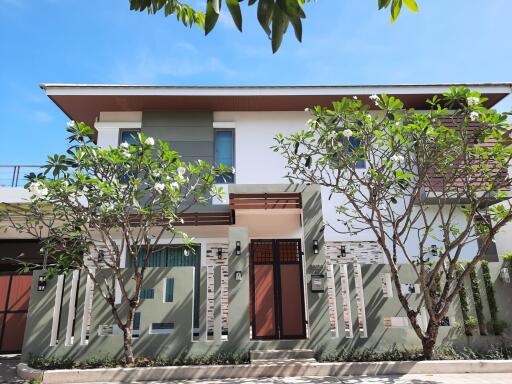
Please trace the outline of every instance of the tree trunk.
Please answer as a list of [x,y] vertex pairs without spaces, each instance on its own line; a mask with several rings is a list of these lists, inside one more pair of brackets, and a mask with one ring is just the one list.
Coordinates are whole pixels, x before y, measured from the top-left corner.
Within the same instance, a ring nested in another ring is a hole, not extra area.
[[433,353],[437,338],[439,326],[431,322],[428,326],[427,333],[426,331],[426,336],[422,339],[423,357],[424,360],[433,360]]
[[127,366],[131,366],[134,364],[134,360],[132,344],[132,326],[128,326],[123,329],[123,343],[124,355],[125,365]]

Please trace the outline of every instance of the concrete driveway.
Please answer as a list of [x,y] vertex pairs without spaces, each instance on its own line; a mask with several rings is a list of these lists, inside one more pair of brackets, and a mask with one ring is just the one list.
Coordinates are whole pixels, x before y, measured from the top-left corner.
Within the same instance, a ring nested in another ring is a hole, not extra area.
[[[506,374],[459,374],[415,375],[368,377],[348,377],[344,378],[324,377],[303,377],[283,378],[261,379],[235,379],[213,380],[177,381],[171,382],[132,382],[132,384],[237,384],[331,384],[335,383],[352,384],[454,384],[485,384],[489,383],[496,384],[512,384],[512,373]],[[97,384],[112,384],[110,383],[94,383]]]
[[19,355],[0,355],[0,383],[24,383],[24,381],[16,376],[16,367],[19,362]]

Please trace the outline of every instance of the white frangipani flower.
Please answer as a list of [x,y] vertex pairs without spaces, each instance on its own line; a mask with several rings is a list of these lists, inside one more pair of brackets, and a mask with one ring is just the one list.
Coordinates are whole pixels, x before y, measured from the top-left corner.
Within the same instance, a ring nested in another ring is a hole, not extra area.
[[328,134],[328,138],[332,140],[336,139],[337,135],[338,134],[334,131],[330,131]]
[[231,173],[235,174],[236,172],[236,171],[235,167],[232,167],[232,169]]
[[479,115],[479,113],[475,111],[472,111],[469,116],[471,121],[476,121],[478,119]]
[[75,121],[71,120],[67,122],[67,127],[70,128],[75,128],[76,126]]
[[130,144],[126,142],[123,142],[120,144],[120,148],[124,149],[128,149],[130,145],[128,145]]
[[390,160],[394,162],[400,162],[404,161],[404,156],[398,154],[394,154],[396,155],[391,156]]
[[155,183],[154,187],[153,188],[156,192],[160,194],[164,191],[165,187],[165,184],[163,183]]
[[186,170],[184,167],[178,167],[177,170],[177,172],[179,176],[183,176],[185,174]]
[[185,222],[183,218],[180,218],[179,220],[181,224],[184,224]]
[[156,143],[155,142],[154,138],[150,137],[149,137],[145,139],[144,144],[152,146]]
[[128,158],[132,158],[130,157],[132,156],[130,152],[124,151],[120,154],[124,157],[128,159]]
[[105,203],[100,206],[100,210],[105,211],[103,212],[108,212],[114,210],[115,206],[113,203],[109,202],[110,203]]
[[478,97],[469,97],[468,96],[467,101],[468,106],[473,106],[479,104],[480,100]]
[[310,109],[306,107],[304,110],[305,112],[309,112],[310,110]]
[[353,136],[353,131],[349,129],[346,129],[342,131],[343,136],[347,138],[351,138],[349,137]]
[[357,100],[358,98],[355,94],[353,97],[354,100]]
[[170,182],[170,187],[175,190],[179,189],[179,184],[176,182],[172,182],[171,184]]
[[375,105],[378,106],[379,106],[380,97],[375,94],[374,94],[370,96],[370,100],[374,101]]
[[45,190],[46,190],[46,193],[43,195],[46,195],[48,191],[46,187],[41,182],[37,181],[36,181],[34,182],[33,182],[29,185],[28,190],[32,193],[36,194],[41,193],[38,191]]
[[160,177],[160,172],[157,171],[153,171],[152,170],[151,175],[156,178]]

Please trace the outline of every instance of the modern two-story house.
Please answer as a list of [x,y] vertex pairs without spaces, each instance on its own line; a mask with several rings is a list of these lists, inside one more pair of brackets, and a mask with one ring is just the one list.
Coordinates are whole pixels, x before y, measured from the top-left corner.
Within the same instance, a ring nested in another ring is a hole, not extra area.
[[[271,149],[276,133],[290,134],[304,128],[309,115],[304,109],[317,105],[327,105],[344,96],[355,96],[369,103],[369,95],[385,93],[399,97],[409,108],[428,110],[425,100],[448,89],[449,85],[258,87],[190,87],[54,84],[42,84],[45,93],[70,119],[85,122],[95,129],[97,146],[117,146],[139,132],[168,142],[187,161],[200,158],[215,163],[224,163],[237,169],[227,180],[225,199],[186,213],[183,229],[197,242],[197,254],[186,256],[178,241],[152,257],[150,265],[160,277],[150,278],[134,326],[137,339],[134,343],[135,353],[147,355],[266,349],[304,348],[325,351],[342,347],[388,348],[394,344],[415,347],[418,342],[395,296],[383,254],[371,234],[341,235],[326,224],[337,226],[336,206],[343,203],[318,186],[289,184],[285,176],[285,160]],[[1,350],[20,350],[22,337],[7,347],[11,329],[21,332],[26,324],[23,353],[67,354],[80,357],[101,351],[116,354],[121,350],[120,336],[108,315],[108,308],[96,297],[88,277],[77,273],[49,281],[44,291],[38,291],[36,281],[32,282],[30,307],[28,301],[30,278],[25,277],[23,310],[10,310],[12,276],[5,277],[5,291],[9,301],[3,307]],[[33,243],[10,231],[0,234],[0,252],[23,253],[37,258]],[[28,194],[21,189],[23,168],[14,167],[10,185],[0,188],[0,201],[21,202]],[[512,92],[511,84],[468,84],[487,98],[486,106],[492,107]],[[455,305],[440,337],[457,342],[464,338],[453,331],[460,320],[460,309]],[[488,250],[488,260],[498,262],[498,255],[511,250],[507,228],[497,237],[496,248]],[[510,294],[497,297],[503,315],[510,317]],[[492,266],[493,278],[498,287],[510,289],[499,277],[501,263]],[[405,290],[418,284],[414,276],[404,270]],[[23,251],[31,244],[32,254]]]

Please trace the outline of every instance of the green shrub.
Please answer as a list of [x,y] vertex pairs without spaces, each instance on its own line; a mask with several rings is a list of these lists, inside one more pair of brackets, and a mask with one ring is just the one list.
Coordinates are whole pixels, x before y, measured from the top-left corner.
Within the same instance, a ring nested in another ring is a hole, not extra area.
[[29,355],[28,365],[33,368],[42,370],[55,369],[70,369],[74,367],[74,361],[70,358],[59,356],[46,356],[30,354]]
[[[147,357],[135,357],[135,366],[140,367],[172,366],[195,365],[235,365],[246,364],[250,362],[249,353],[235,353],[225,352],[227,353],[201,354],[189,356],[184,355],[176,357],[171,357],[159,356],[155,358]],[[105,368],[109,368],[123,365],[123,361],[114,358],[107,354],[99,354],[80,362],[68,358],[51,356],[47,357],[39,355],[30,355],[29,362],[30,367],[43,370],[81,368],[79,369]]]
[[489,330],[491,330],[495,335],[500,336],[503,334],[504,330],[508,327],[508,323],[502,320],[497,319],[493,320],[492,319],[488,321],[487,325]]
[[466,330],[472,331],[477,329],[478,327],[478,320],[477,318],[473,316],[469,316],[464,322],[464,326]]
[[507,253],[502,256],[502,260],[509,264],[509,265],[512,264],[512,252],[509,252]]
[[[397,348],[395,345],[388,350],[381,352],[377,352],[371,349],[356,350],[354,349],[342,349],[336,353],[318,354],[316,357],[318,361],[327,362],[361,362],[394,361],[414,361],[422,359],[422,353],[421,349],[410,349],[412,350]],[[486,351],[477,350],[473,350],[467,347],[459,349],[449,344],[437,346],[434,350],[434,360],[463,360],[486,359],[490,360],[505,359],[512,359],[512,346],[502,345],[491,345]]]
[[90,368],[110,368],[118,366],[119,362],[108,354],[99,354],[85,360],[83,363],[79,363],[79,367]]

